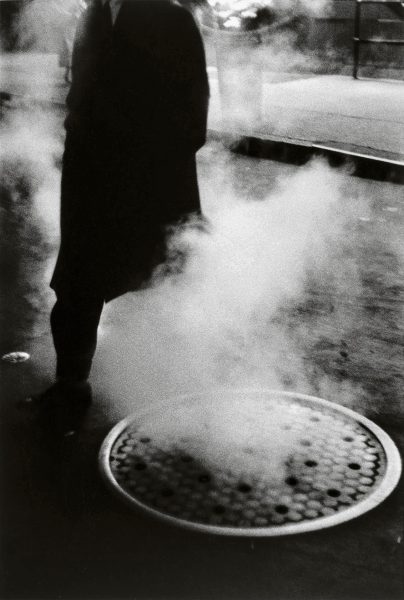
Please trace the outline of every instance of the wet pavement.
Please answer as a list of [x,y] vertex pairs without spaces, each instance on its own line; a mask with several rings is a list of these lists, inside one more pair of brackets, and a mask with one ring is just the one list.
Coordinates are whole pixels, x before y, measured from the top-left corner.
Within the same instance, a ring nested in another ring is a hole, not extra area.
[[[54,297],[45,285],[55,257],[58,241],[37,219],[32,199],[36,189],[29,185],[24,168],[19,171],[10,166],[1,191],[2,226],[1,257],[1,353],[17,350],[31,353],[30,361],[14,364],[1,362],[1,429],[2,459],[1,540],[2,598],[68,599],[107,598],[226,600],[398,600],[403,594],[402,547],[403,517],[402,484],[381,506],[352,522],[327,530],[279,539],[228,539],[190,533],[156,522],[123,506],[105,487],[98,473],[97,454],[105,435],[121,415],[110,394],[105,392],[107,375],[101,370],[110,350],[107,342],[101,342],[93,372],[95,400],[80,430],[60,439],[40,430],[23,399],[50,381],[54,363],[47,316]],[[383,427],[403,451],[403,424],[402,411],[404,327],[403,322],[404,277],[402,248],[395,245],[404,232],[404,210],[402,188],[396,184],[346,177],[351,198],[367,197],[367,209],[356,215],[345,231],[348,242],[336,260],[355,263],[361,283],[360,289],[346,287],[332,279],[312,283],[308,279],[303,298],[284,306],[276,318],[282,318],[308,374],[308,391],[321,397],[325,378],[336,386],[333,400],[345,404],[343,388],[357,385],[360,395],[356,408]],[[199,171],[205,213],[214,210],[230,180],[234,197],[257,201],[303,168],[234,154],[213,141],[199,153]],[[296,383],[288,379],[294,359],[284,347],[278,375],[287,390]]]

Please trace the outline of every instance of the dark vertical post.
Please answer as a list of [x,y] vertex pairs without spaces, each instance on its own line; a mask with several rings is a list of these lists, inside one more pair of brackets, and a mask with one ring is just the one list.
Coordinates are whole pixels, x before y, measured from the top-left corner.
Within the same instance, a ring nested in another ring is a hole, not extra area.
[[359,60],[360,46],[360,29],[361,7],[361,0],[356,0],[355,12],[354,27],[353,50],[353,78],[357,80]]

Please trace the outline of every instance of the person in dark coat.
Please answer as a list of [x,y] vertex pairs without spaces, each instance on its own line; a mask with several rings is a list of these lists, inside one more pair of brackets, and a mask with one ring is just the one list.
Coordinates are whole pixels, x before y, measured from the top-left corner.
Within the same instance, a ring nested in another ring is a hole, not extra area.
[[41,396],[42,400],[90,398],[91,390],[87,382],[96,345],[98,324],[104,302],[145,285],[156,265],[164,261],[164,239],[167,226],[176,223],[190,213],[200,213],[195,155],[205,142],[209,91],[203,43],[198,29],[189,11],[170,0],[93,0],[79,20],[73,52],[72,83],[67,100],[66,136],[61,187],[61,245],[51,284],[58,298],[51,314],[51,326],[57,357],[57,382]]

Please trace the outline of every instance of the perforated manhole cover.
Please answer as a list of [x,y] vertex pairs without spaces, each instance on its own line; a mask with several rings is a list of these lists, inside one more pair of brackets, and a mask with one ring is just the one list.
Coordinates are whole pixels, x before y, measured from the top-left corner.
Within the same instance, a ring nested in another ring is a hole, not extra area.
[[395,445],[386,433],[365,417],[330,402],[301,394],[260,390],[238,390],[188,395],[122,421],[108,435],[101,449],[100,458],[102,473],[107,481],[122,499],[156,517],[183,527],[224,535],[271,536],[304,532],[331,526],[359,516],[382,502],[396,486],[401,473],[401,460]]

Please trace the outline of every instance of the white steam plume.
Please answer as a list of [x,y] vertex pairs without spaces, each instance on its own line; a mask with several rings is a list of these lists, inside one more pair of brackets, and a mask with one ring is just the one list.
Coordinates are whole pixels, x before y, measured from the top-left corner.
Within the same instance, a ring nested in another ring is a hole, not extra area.
[[[289,0],[285,2],[273,0],[229,2],[211,1],[214,16],[203,29],[206,34],[207,45],[214,45],[214,53],[209,53],[209,57],[214,57],[217,73],[217,81],[224,127],[227,131],[244,129],[263,132],[267,130],[263,109],[271,93],[271,84],[293,77],[298,73],[313,73],[321,71],[335,64],[335,50],[332,46],[322,49],[321,54],[313,44],[312,36],[314,19],[327,17],[332,4],[329,0],[320,0],[316,2]],[[216,86],[216,81],[212,81],[212,86]],[[245,24],[251,20],[250,26]]]
[[41,51],[54,52],[60,50],[62,40],[73,38],[78,16],[87,4],[82,0],[32,0],[26,4],[21,12],[20,17],[16,25],[20,48]]
[[[201,185],[204,211],[210,221],[205,231],[194,221],[173,231],[169,243],[171,261],[156,274],[152,288],[124,296],[106,307],[93,375],[96,390],[108,399],[109,409],[118,417],[179,393],[215,388],[266,387],[313,393],[365,411],[363,374],[383,372],[383,360],[402,368],[393,343],[389,355],[378,340],[376,326],[385,328],[385,322],[365,317],[360,304],[372,290],[364,289],[363,263],[373,254],[372,262],[367,262],[371,280],[376,256],[382,278],[376,284],[391,291],[403,275],[399,220],[380,224],[373,205],[374,186],[354,185],[352,177],[316,161],[281,179],[271,178],[271,162],[235,158],[212,144],[203,149]],[[44,326],[44,311],[49,312],[48,285],[58,233],[59,190],[60,124],[46,115],[16,112],[3,124],[2,172],[9,199],[2,211],[2,251],[18,255],[18,289],[28,301],[35,329]],[[331,345],[353,353],[360,376],[338,378],[327,363]],[[261,178],[268,177],[272,190],[261,194],[261,200],[248,200],[260,196],[245,182],[249,166]],[[380,196],[387,202],[386,209],[394,209],[395,188],[381,183]],[[273,442],[278,451],[273,460],[284,463],[285,438],[279,439],[273,434]],[[212,461],[227,443],[219,426],[220,445],[204,457],[205,462]],[[189,255],[183,271],[176,270],[176,261],[183,250]],[[37,359],[43,374],[49,369],[50,348],[42,363]],[[163,433],[174,434],[176,423],[168,418]],[[361,333],[372,326],[376,331],[369,343]],[[361,238],[359,229],[373,225]],[[395,390],[386,382],[393,401]],[[362,343],[374,344],[363,352]],[[239,466],[245,469],[248,456]]]
[[[290,331],[292,309],[304,301],[307,286],[325,288],[330,294],[349,285],[354,297],[361,292],[356,263],[347,256],[347,234],[350,222],[364,209],[360,201],[353,205],[344,194],[346,175],[333,170],[320,161],[314,162],[280,184],[260,202],[236,198],[229,184],[226,192],[221,181],[219,187],[223,196],[209,201],[209,225],[202,230],[199,222],[191,222],[173,232],[169,245],[172,260],[157,273],[152,288],[133,294],[129,294],[108,306],[104,315],[100,357],[95,366],[95,378],[112,402],[111,410],[121,416],[160,402],[174,394],[215,389],[254,388],[291,389],[312,394],[313,388],[294,330]],[[260,432],[255,421],[249,421],[237,410],[230,415],[221,407],[219,391],[217,406],[201,401],[200,415],[182,413],[168,405],[148,432],[162,449],[170,449],[178,439],[185,439],[183,448],[209,468],[219,465],[239,476],[271,470],[274,484],[285,477],[285,463],[296,440],[282,429],[282,412],[273,412],[270,427]],[[352,406],[362,394],[356,385],[337,382],[324,376],[318,384],[326,395]],[[253,440],[269,451],[263,457],[246,455],[244,449]],[[177,268],[182,262],[184,254],[188,257],[184,269]],[[247,393],[245,410],[249,412]]]
[[48,286],[59,235],[60,173],[58,164],[62,148],[59,124],[56,117],[45,111],[23,108],[11,108],[1,124],[0,131],[3,140],[0,149],[1,188],[2,202],[0,213],[2,234],[0,248],[3,273],[8,283],[4,299],[9,305],[5,308],[16,313],[9,321],[14,323],[14,330],[18,339],[20,329],[22,338],[35,337],[48,330],[40,316],[48,313],[49,309],[50,291]]
[[189,256],[184,271],[167,277],[157,277],[153,288],[121,299],[110,310],[104,328],[112,318],[113,326],[109,332],[109,354],[112,363],[103,363],[114,397],[120,396],[128,412],[139,396],[164,395],[168,393],[217,386],[240,386],[260,384],[275,387],[284,387],[283,379],[285,372],[296,389],[306,391],[310,388],[302,361],[291,340],[287,316],[281,317],[282,311],[301,303],[309,278],[312,285],[324,285],[330,289],[350,285],[352,293],[356,293],[359,285],[355,261],[345,257],[343,271],[339,265],[345,253],[347,224],[360,209],[360,202],[352,206],[343,195],[345,176],[328,168],[320,162],[314,162],[280,186],[263,201],[246,203],[229,195],[209,214],[210,226],[207,233],[191,223],[175,232],[170,243],[173,257],[185,250]]

